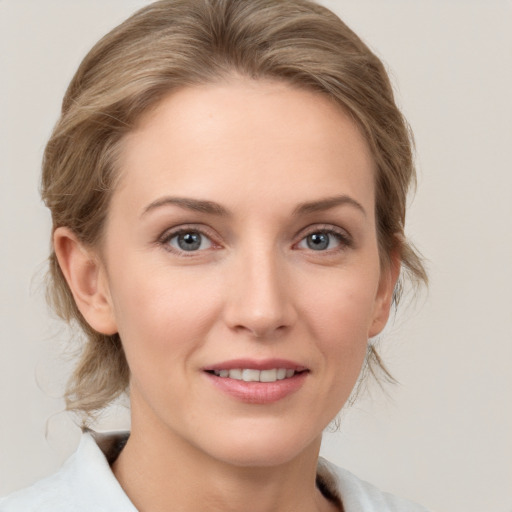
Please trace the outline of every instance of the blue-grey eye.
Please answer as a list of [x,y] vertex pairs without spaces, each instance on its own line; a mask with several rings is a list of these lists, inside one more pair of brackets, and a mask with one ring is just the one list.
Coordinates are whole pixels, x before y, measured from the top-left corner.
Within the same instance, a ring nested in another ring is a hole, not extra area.
[[310,249],[316,251],[322,251],[335,248],[340,245],[340,236],[335,233],[319,231],[310,234],[303,239],[299,244],[299,248],[305,248]]
[[169,244],[173,247],[179,250],[188,252],[202,250],[210,248],[212,244],[208,237],[199,232],[195,231],[190,231],[186,232],[181,232],[169,239]]

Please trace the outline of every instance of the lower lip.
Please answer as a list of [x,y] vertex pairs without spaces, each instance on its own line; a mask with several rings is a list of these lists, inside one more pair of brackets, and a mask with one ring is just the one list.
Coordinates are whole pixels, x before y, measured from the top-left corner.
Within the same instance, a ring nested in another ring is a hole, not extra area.
[[308,372],[304,371],[293,376],[293,377],[268,383],[256,382],[247,382],[226,377],[219,377],[213,374],[204,373],[209,379],[218,389],[240,401],[253,404],[266,404],[276,402],[283,399],[299,390],[305,382]]

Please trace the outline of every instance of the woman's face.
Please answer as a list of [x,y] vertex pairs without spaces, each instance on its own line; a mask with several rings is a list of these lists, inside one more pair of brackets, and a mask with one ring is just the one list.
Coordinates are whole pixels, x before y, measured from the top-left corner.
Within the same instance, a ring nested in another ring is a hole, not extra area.
[[238,80],[223,84],[186,88],[170,95],[125,138],[120,164],[121,180],[113,195],[101,255],[101,274],[113,324],[120,334],[131,372],[132,429],[161,432],[211,458],[241,465],[269,465],[287,461],[318,444],[322,431],[345,403],[359,375],[369,337],[379,332],[386,321],[394,282],[391,270],[381,271],[376,234],[374,200],[374,166],[367,144],[353,122],[341,109],[321,95],[273,82]]

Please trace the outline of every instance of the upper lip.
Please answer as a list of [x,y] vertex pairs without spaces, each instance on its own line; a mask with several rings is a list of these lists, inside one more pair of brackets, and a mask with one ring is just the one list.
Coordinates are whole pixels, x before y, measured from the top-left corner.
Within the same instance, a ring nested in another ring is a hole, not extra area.
[[297,371],[302,371],[307,370],[307,367],[298,363],[289,360],[281,359],[261,359],[263,360],[240,358],[242,359],[235,359],[206,366],[202,369],[205,371],[215,371],[237,369],[245,369],[264,370],[284,368],[285,369],[291,369]]

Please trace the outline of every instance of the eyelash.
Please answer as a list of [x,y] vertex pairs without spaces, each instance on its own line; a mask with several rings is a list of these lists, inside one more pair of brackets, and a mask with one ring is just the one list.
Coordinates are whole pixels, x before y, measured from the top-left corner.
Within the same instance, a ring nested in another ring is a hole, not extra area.
[[204,249],[197,251],[188,251],[177,248],[170,245],[170,241],[181,235],[192,234],[198,234],[207,239],[212,246],[207,248],[219,248],[222,246],[214,241],[215,236],[204,227],[200,227],[192,225],[189,226],[182,226],[176,229],[167,230],[159,237],[158,242],[164,249],[172,253],[185,257],[193,257],[199,252],[203,252],[208,249]]
[[[204,227],[191,226],[182,226],[176,229],[167,230],[158,238],[157,242],[166,250],[172,253],[185,257],[195,257],[197,253],[201,253],[212,248],[217,249],[222,247],[221,243],[216,243],[214,234]],[[308,250],[314,253],[326,253],[331,254],[343,251],[353,246],[353,241],[351,237],[345,230],[329,225],[316,225],[305,229],[301,232],[299,241],[293,244],[293,248],[298,248],[298,245],[304,242],[310,236],[318,234],[328,235],[334,237],[337,241],[339,245],[337,247],[323,250],[317,250],[309,248],[304,248],[304,250]],[[171,246],[170,241],[177,237],[188,234],[197,234],[207,239],[212,246],[205,249],[187,251]]]
[[310,236],[318,234],[328,235],[334,237],[337,241],[339,245],[334,248],[322,250],[316,250],[309,248],[310,251],[314,253],[326,253],[331,255],[345,250],[349,248],[353,247],[353,239],[345,230],[331,225],[317,225],[306,228],[300,235],[300,241],[293,245],[296,246],[305,241]]

